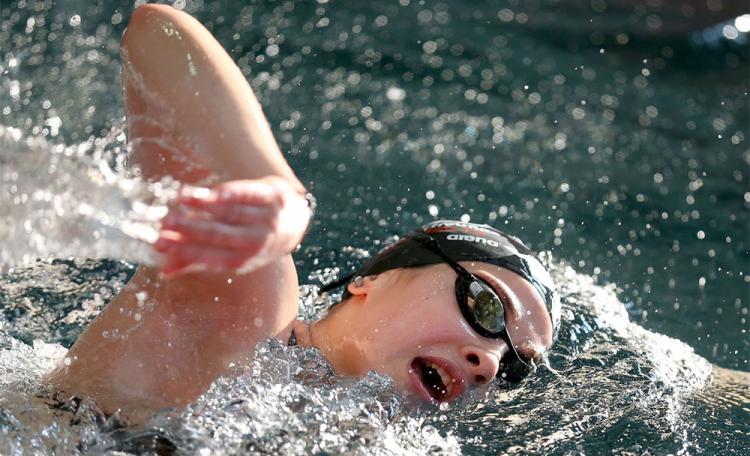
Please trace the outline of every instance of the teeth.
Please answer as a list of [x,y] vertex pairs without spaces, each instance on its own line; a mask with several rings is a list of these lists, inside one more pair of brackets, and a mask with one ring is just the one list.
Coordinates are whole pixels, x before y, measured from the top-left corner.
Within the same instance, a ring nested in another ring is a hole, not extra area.
[[444,386],[447,385],[446,390],[449,395],[452,390],[452,383],[456,381],[443,369],[433,363],[428,363],[428,365],[438,373]]

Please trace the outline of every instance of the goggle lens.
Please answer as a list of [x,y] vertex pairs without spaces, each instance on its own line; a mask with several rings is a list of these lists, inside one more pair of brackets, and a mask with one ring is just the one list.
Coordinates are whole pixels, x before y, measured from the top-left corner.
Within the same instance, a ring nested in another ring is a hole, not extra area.
[[473,312],[476,323],[480,325],[487,331],[493,333],[499,333],[505,326],[504,306],[498,296],[485,285],[474,280],[471,285],[467,298],[467,305]]

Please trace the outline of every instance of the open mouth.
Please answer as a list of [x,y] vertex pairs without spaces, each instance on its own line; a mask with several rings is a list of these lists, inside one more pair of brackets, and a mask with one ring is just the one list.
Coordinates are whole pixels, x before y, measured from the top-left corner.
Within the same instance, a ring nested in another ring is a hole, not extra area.
[[425,390],[434,401],[440,402],[444,402],[448,401],[457,395],[458,386],[454,377],[450,375],[446,369],[431,361],[424,358],[416,358],[411,362],[411,367],[417,376]]

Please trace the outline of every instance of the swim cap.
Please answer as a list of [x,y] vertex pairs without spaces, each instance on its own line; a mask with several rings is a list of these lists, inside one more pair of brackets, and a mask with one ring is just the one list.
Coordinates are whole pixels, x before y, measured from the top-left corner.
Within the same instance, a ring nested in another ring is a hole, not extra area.
[[[456,261],[472,261],[488,263],[510,270],[529,282],[539,294],[544,302],[552,323],[553,331],[553,339],[556,339],[560,322],[561,308],[559,298],[549,273],[526,246],[517,238],[495,229],[487,225],[444,220],[440,220],[425,225],[386,247],[371,260],[362,266],[354,275],[363,276],[378,274],[392,269],[425,266],[444,262],[442,258],[414,238],[427,235],[437,241],[441,250],[450,258]],[[349,280],[351,275],[320,288],[322,292],[338,287]],[[342,298],[347,298],[351,295],[345,290]]]

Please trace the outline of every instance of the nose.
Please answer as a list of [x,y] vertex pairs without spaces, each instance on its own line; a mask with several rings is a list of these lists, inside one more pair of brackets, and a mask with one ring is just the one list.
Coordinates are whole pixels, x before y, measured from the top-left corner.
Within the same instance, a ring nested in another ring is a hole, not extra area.
[[470,382],[479,385],[483,385],[490,382],[497,374],[499,367],[499,355],[486,349],[474,346],[467,346],[462,350],[462,354],[467,363]]

